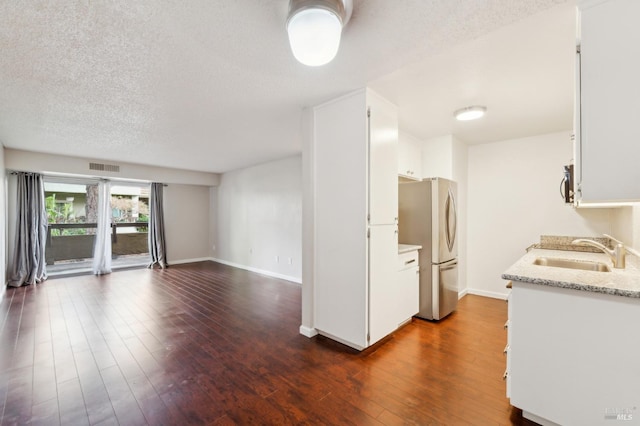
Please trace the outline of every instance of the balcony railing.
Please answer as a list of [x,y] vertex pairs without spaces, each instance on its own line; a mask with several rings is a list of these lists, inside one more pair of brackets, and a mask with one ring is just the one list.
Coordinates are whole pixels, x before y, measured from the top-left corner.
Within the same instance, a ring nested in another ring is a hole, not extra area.
[[[52,231],[59,230],[61,234],[64,230],[73,229],[97,229],[97,223],[50,223],[47,231],[46,256],[47,264],[51,265],[57,262],[91,258],[93,254],[93,249],[95,234],[60,235],[54,236]],[[112,253],[115,259],[120,256],[137,255],[148,253],[148,232],[141,232],[117,233],[118,228],[148,228],[148,222],[117,222],[111,224],[111,231]]]
[[[86,229],[97,228],[97,223],[48,223],[47,238],[47,247],[50,247],[52,243],[52,230],[56,229],[60,230],[69,229]],[[115,222],[110,224],[112,231],[111,233],[112,237],[112,244],[117,244],[117,229],[130,227],[141,228],[148,228],[148,222]]]

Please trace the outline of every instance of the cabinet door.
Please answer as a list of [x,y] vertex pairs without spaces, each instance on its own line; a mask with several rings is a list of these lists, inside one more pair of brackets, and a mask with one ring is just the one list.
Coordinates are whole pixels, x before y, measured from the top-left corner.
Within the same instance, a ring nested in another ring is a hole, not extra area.
[[397,289],[397,242],[397,227],[393,225],[370,226],[369,237],[369,260],[368,264],[369,274],[369,286],[368,290],[369,308],[368,316],[369,324],[369,345],[373,344],[395,330],[398,326],[397,315],[398,296]]
[[369,115],[368,125],[369,159],[369,220],[371,225],[395,224],[398,216],[398,193],[397,172],[398,150],[398,124],[396,107],[369,91],[368,95]]
[[398,175],[407,178],[414,180],[422,180],[421,165],[422,161],[421,154],[421,146],[419,141],[406,133],[399,132],[398,153]]
[[419,268],[417,267],[404,269],[398,272],[398,306],[397,310],[398,314],[397,319],[398,325],[401,324],[409,319],[419,311]]
[[507,337],[507,343],[504,350],[504,354],[506,357],[506,367],[504,379],[506,383],[506,394],[507,398],[511,398],[511,391],[510,393],[511,385],[511,350],[510,346],[512,341],[511,337],[512,331],[511,321],[512,315],[512,311],[511,294],[510,292],[506,299],[508,306],[508,311],[506,327]]
[[581,73],[580,90],[581,118],[579,147],[580,155],[576,160],[579,167],[578,176],[582,202],[611,202],[629,200],[640,200],[640,168],[637,163],[640,156],[640,127],[636,124],[640,113],[640,86],[637,82],[640,74],[640,56],[634,53],[638,51],[637,18],[640,14],[640,2],[636,0],[616,0],[603,2],[592,2],[581,8],[581,46],[580,63]]
[[314,326],[322,333],[358,349],[366,348],[367,308],[366,294],[367,290],[367,202],[366,167],[367,161],[366,136],[366,105],[364,92],[360,91],[353,94],[314,108],[314,145],[313,149],[314,189],[313,203],[314,213],[313,221],[314,233],[313,243],[314,303]]
[[[513,281],[510,303],[512,307],[509,326],[512,331],[510,335],[511,404],[547,421],[562,425],[595,425],[638,424],[637,409],[640,386],[638,379],[640,375],[640,341],[636,328],[640,321],[640,299]],[[609,409],[615,414],[616,408],[628,409],[634,421],[609,421],[605,416]]]

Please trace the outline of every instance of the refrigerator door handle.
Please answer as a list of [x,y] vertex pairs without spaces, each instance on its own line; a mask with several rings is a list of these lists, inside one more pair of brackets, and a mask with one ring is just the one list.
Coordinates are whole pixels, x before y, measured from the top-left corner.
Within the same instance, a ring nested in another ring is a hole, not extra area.
[[445,205],[445,211],[446,241],[450,252],[453,251],[457,230],[457,212],[454,198],[451,189],[449,189]]
[[457,260],[456,262],[452,262],[445,265],[447,266],[440,266],[440,271],[444,271],[449,270],[456,268],[457,268],[458,264]]

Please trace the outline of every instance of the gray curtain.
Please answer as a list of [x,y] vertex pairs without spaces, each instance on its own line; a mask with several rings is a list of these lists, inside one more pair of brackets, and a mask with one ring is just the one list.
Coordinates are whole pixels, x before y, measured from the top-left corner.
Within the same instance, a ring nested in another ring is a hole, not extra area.
[[164,226],[163,201],[163,183],[151,183],[149,207],[150,208],[148,232],[149,251],[151,256],[151,262],[149,268],[157,265],[164,269],[169,266],[167,262]]
[[15,247],[12,262],[9,268],[8,286],[16,287],[38,283],[47,278],[46,271],[45,248],[47,233],[47,214],[45,206],[43,178],[41,174],[19,172],[17,176],[17,213]]

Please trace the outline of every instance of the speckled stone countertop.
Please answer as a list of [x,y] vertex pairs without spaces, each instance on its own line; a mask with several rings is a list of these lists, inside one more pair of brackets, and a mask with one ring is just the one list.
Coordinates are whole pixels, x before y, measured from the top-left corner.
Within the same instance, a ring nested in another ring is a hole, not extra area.
[[422,246],[420,245],[399,244],[398,244],[398,254],[401,254],[416,250],[422,249]]
[[[503,273],[502,278],[507,280],[520,281],[549,286],[635,298],[640,298],[640,259],[627,253],[625,269],[615,269],[608,255],[601,253],[594,253],[559,250],[552,250],[535,248],[526,253],[522,258]],[[539,257],[600,262],[607,264],[611,268],[611,272],[604,272],[588,271],[536,265],[532,262]]]

